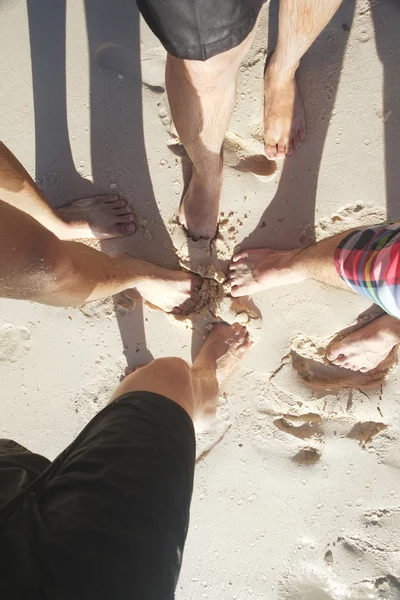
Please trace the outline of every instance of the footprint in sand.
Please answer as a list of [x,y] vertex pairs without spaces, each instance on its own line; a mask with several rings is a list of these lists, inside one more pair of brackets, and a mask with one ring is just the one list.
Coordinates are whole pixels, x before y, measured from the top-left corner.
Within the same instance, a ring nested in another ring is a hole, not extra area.
[[310,224],[306,225],[299,237],[298,245],[303,248],[321,240],[357,227],[363,227],[383,222],[386,220],[386,212],[383,207],[365,206],[360,203],[352,205],[347,205],[331,216],[322,218],[314,225]]
[[398,570],[400,551],[400,506],[395,507],[371,508],[363,512],[358,522],[354,520],[350,521],[346,531],[338,538],[335,551],[335,561],[338,566],[346,565],[351,570],[361,562],[369,565],[370,578],[377,592],[380,587],[380,592],[386,590],[387,595],[380,594],[377,598],[384,598],[396,600],[400,597],[400,581],[398,577]]
[[374,369],[365,373],[350,370],[331,364],[325,357],[327,347],[345,335],[363,326],[366,323],[360,323],[355,326],[348,328],[339,334],[329,338],[312,339],[303,335],[296,336],[292,341],[291,354],[293,367],[303,380],[315,388],[321,388],[331,391],[347,388],[357,388],[376,387],[383,383],[390,373],[394,371],[397,366],[397,348],[393,349],[388,356]]
[[228,130],[224,142],[224,161],[227,166],[239,171],[252,173],[262,180],[269,180],[274,176],[277,170],[277,165],[275,161],[268,160],[265,155],[263,143],[254,137],[244,138],[239,135],[232,130]]
[[5,323],[0,328],[0,360],[14,362],[23,357],[31,348],[31,333],[29,329],[25,327],[18,327],[10,323]]

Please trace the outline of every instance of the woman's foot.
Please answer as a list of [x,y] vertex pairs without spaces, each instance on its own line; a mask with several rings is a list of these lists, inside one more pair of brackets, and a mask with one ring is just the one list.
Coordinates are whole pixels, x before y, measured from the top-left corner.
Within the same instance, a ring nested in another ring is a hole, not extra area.
[[252,343],[246,328],[237,323],[231,325],[219,323],[214,326],[194,364],[194,368],[202,368],[206,367],[216,372],[216,376],[220,385],[225,381],[237,367],[249,350]]
[[294,69],[287,72],[275,64],[273,55],[266,69],[264,79],[264,139],[267,158],[272,159],[282,159],[297,149],[305,137],[305,116],[304,109],[297,84]]
[[105,195],[85,198],[76,200],[56,210],[56,215],[68,226],[58,235],[62,239],[67,240],[87,238],[94,239],[106,239],[130,235],[135,232],[136,228],[134,221],[134,216],[132,210],[128,205],[126,200],[122,199],[117,195]]
[[179,221],[186,229],[189,237],[196,241],[201,238],[208,239],[213,239],[216,235],[217,231],[219,207],[219,202],[222,184],[222,162],[213,170],[211,169],[206,175],[202,176],[197,173],[194,166],[190,183],[187,192],[182,200],[179,212]]
[[375,319],[363,327],[347,335],[337,342],[331,345],[326,354],[327,359],[337,366],[356,371],[367,372],[377,367],[389,354],[393,348],[399,343],[400,323],[398,319],[389,315],[385,315]]
[[283,251],[262,248],[260,249],[252,249],[246,250],[234,256],[230,265],[228,277],[231,285],[231,296],[236,297],[249,295],[267,289],[283,285],[304,281],[306,277],[300,270],[293,265],[293,258],[300,252],[299,250]]
[[186,272],[178,270],[170,270],[147,263],[144,269],[145,274],[139,277],[135,283],[135,287],[146,301],[166,312],[181,315],[189,314],[194,311],[200,299],[199,290],[202,284],[202,280],[199,276]]

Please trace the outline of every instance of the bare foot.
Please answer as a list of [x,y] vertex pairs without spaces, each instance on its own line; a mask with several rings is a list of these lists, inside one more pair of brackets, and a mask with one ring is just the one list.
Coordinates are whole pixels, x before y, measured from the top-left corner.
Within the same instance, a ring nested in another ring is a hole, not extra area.
[[201,238],[212,239],[216,236],[219,210],[219,201],[222,184],[222,162],[220,168],[216,170],[214,175],[209,173],[203,177],[197,174],[194,166],[190,183],[187,192],[182,200],[179,212],[179,221],[185,228],[191,238],[196,241]]
[[286,72],[275,64],[273,55],[267,67],[264,78],[264,139],[267,158],[272,159],[281,159],[290,154],[297,149],[305,137],[305,113],[296,80],[295,72]]
[[363,327],[347,335],[342,339],[331,346],[328,350],[326,355],[328,360],[338,366],[352,370],[358,370],[362,372],[367,372],[375,368],[387,357],[390,352],[399,342],[399,320],[389,315],[385,315],[375,319]]
[[267,289],[283,285],[304,281],[307,277],[292,264],[294,256],[298,254],[300,250],[286,251],[281,251],[264,248],[259,249],[248,249],[234,256],[230,265],[229,270],[228,278],[231,284],[231,295],[234,297],[246,296]]
[[237,367],[250,348],[252,343],[246,328],[237,323],[230,325],[222,323],[218,323],[214,327],[212,331],[209,335],[201,351],[194,364],[194,367],[208,367],[216,371],[216,376],[220,384],[224,383],[225,381]]
[[73,201],[69,204],[60,208],[56,211],[57,215],[69,226],[62,234],[62,239],[80,239],[84,238],[99,239],[106,239],[130,235],[136,230],[132,209],[128,206],[127,202],[116,195],[97,196],[80,199]]
[[187,272],[176,270],[170,270],[147,263],[145,269],[145,275],[139,279],[135,286],[143,298],[147,301],[165,312],[180,315],[188,314],[194,311],[196,306],[200,299],[199,292],[202,282],[202,278]]

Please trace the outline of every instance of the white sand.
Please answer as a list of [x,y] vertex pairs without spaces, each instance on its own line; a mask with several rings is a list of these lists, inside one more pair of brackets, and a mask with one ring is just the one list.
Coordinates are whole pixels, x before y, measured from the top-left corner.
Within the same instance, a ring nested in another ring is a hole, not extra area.
[[[391,372],[385,384],[364,388],[361,380],[332,385],[327,392],[312,379],[307,383],[292,367],[290,350],[304,352],[299,370],[313,369],[312,355],[332,335],[350,325],[369,305],[366,300],[310,282],[297,287],[285,287],[254,297],[263,317],[259,341],[223,392],[215,426],[200,438],[190,527],[177,599],[258,599],[323,600],[400,598],[400,448],[398,372]],[[135,2],[88,2],[88,43],[83,1],[68,2],[67,27],[66,90],[63,86],[62,48],[64,41],[61,11],[52,0],[31,2],[30,31],[25,0],[0,2],[1,107],[0,134],[57,206],[74,197],[118,188],[135,208],[141,225],[134,239],[106,243],[107,250],[125,249],[135,255],[171,266],[177,265],[170,237],[183,186],[180,148],[169,119],[163,80],[164,50],[142,23],[140,44]],[[248,60],[240,69],[238,98],[227,141],[225,179],[221,209],[227,219],[219,256],[226,261],[237,243],[288,248],[311,241],[315,219],[317,238],[354,225],[362,214],[367,223],[372,211],[381,220],[387,212],[398,216],[400,136],[400,14],[397,3],[374,0],[359,0],[352,23],[353,2],[349,0],[316,42],[301,66],[300,83],[307,114],[308,138],[299,151],[273,174],[260,158],[248,161],[248,155],[263,154],[260,139],[263,64],[267,40],[267,10]],[[127,365],[143,364],[151,356],[177,355],[188,360],[201,344],[206,319],[196,324],[193,335],[189,326],[139,304],[134,311],[114,307],[111,301],[80,309],[57,309],[26,302],[0,301],[0,376],[2,383],[0,435],[16,439],[30,449],[54,458],[105,403]],[[35,67],[32,78],[30,36]],[[140,85],[139,51],[143,81]]]

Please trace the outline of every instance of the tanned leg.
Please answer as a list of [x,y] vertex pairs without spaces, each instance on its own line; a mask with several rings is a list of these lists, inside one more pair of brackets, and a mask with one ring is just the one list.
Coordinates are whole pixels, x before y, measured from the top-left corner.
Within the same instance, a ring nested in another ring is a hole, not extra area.
[[[297,283],[310,279],[342,289],[353,291],[338,275],[334,262],[334,255],[339,243],[352,231],[347,231],[322,241],[303,250],[281,251],[263,248],[247,250],[233,257],[229,275],[232,296],[241,296],[278,286]],[[342,338],[328,348],[327,358],[338,366],[363,372],[376,368],[379,364],[400,341],[400,321],[391,315],[385,314]]]
[[124,255],[111,257],[81,243],[61,240],[32,217],[11,205],[0,201],[0,297],[26,299],[57,306],[74,306],[113,295],[128,288],[136,288],[144,298],[165,311],[179,313],[187,308],[186,304],[196,302],[197,296],[196,287],[201,285],[201,279],[189,273],[165,269],[141,260],[137,260]]
[[192,176],[188,190],[181,203],[179,219],[181,223],[187,230],[189,235],[195,239],[203,238],[212,239],[216,235],[222,179],[222,166],[221,151],[223,142],[236,101],[237,74],[241,62],[248,52],[255,34],[256,26],[246,39],[237,47],[204,61],[182,60],[168,54],[166,66],[166,84],[172,116],[180,138],[193,164]]
[[112,401],[124,394],[137,391],[146,391],[155,393],[165,396],[180,405],[187,412],[194,422],[197,431],[203,430],[211,424],[215,416],[218,400],[219,388],[236,368],[251,346],[251,342],[248,333],[244,327],[236,323],[234,325],[218,324],[214,326],[192,368],[184,360],[177,358],[164,358],[158,359],[128,375],[116,390],[111,400]]
[[61,239],[68,240],[86,238],[104,239],[132,234],[135,230],[134,217],[131,209],[124,200],[116,196],[97,196],[76,200],[57,210],[52,209],[44,195],[21,164],[5,145],[0,142],[0,198],[4,201],[27,213]]
[[296,81],[296,71],[302,57],[331,19],[341,4],[342,0],[280,0],[279,9],[279,28],[277,45],[274,53],[268,63],[265,74],[264,136],[267,157],[271,159],[284,157],[291,154],[298,147],[305,136],[305,118],[304,109]]
[[293,283],[298,283],[307,279],[311,279],[343,289],[350,289],[337,273],[334,263],[334,253],[339,244],[351,231],[347,231],[324,240],[306,248],[287,251],[282,251],[265,248],[246,250],[234,256],[230,267],[229,276],[232,296],[236,297],[248,295],[270,288]]

